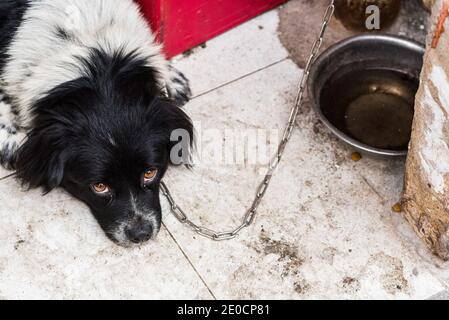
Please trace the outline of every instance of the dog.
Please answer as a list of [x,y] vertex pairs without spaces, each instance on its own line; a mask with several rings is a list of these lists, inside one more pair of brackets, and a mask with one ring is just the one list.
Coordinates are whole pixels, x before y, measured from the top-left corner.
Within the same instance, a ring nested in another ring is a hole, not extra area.
[[[173,131],[182,130],[191,142],[193,138],[193,122],[180,107],[188,101],[191,95],[188,81],[182,73],[171,67],[164,57],[152,31],[142,16],[137,4],[130,0],[0,0],[0,164],[7,169],[14,170],[18,180],[27,188],[42,188],[45,194],[57,188],[62,188],[87,205],[107,236],[118,245],[127,246],[141,244],[155,237],[161,226],[161,208],[159,199],[160,183],[171,161],[172,148],[180,142],[180,138],[172,139]],[[182,149],[176,154],[186,160],[189,150]]]

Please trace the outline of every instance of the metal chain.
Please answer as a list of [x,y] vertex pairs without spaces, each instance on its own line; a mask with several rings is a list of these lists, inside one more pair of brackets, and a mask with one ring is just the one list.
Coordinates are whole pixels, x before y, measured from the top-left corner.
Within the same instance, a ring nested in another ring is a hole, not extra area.
[[293,106],[281,141],[278,147],[277,153],[270,162],[268,171],[257,190],[255,198],[250,208],[246,213],[241,224],[232,231],[224,232],[218,232],[196,224],[190,220],[186,214],[175,201],[167,186],[163,181],[161,184],[161,191],[168,201],[171,207],[171,211],[176,218],[195,232],[200,235],[215,241],[221,241],[235,238],[243,229],[249,227],[253,222],[256,216],[258,208],[263,198],[266,193],[274,173],[278,167],[283,156],[286,146],[290,139],[295,126],[296,119],[301,105],[311,67],[322,45],[325,33],[329,23],[333,16],[334,10],[334,0],[330,0],[329,6],[327,7],[319,35],[313,46],[299,84],[295,101]]

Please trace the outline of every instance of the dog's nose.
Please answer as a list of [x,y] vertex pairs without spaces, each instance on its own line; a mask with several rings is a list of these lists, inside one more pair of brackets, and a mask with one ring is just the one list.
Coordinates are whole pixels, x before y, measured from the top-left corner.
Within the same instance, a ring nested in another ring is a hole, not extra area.
[[130,241],[137,244],[140,243],[145,242],[151,239],[153,231],[152,225],[148,224],[140,224],[133,227],[128,228],[126,231],[126,235]]

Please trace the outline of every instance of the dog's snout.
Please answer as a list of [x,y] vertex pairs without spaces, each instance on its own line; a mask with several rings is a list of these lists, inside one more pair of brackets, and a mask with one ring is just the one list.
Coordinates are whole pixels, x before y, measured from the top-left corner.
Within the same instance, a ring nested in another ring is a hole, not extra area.
[[150,240],[153,234],[153,227],[148,223],[141,223],[126,229],[126,235],[130,241],[137,244],[140,243]]

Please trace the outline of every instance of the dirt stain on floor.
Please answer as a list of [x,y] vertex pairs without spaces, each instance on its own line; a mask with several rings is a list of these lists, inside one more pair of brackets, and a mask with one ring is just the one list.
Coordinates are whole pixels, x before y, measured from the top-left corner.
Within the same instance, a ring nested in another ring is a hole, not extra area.
[[253,270],[248,266],[242,265],[231,274],[229,284],[230,284],[229,289],[232,296],[238,299],[254,299],[256,298],[252,288],[251,283],[248,283],[248,279],[257,279],[257,277]]
[[308,292],[311,287],[305,280],[299,280],[294,283],[294,289],[297,294],[302,295]]
[[305,261],[306,260],[299,255],[299,251],[298,247],[283,241],[271,239],[266,233],[262,232],[260,235],[260,240],[263,247],[263,254],[268,255],[273,254],[278,256],[278,261],[283,263],[283,269],[282,276],[285,277],[289,275],[299,275],[299,270]]
[[17,241],[16,242],[14,246],[14,248],[16,251],[19,250],[22,245],[26,243],[26,241],[21,239],[20,239]]
[[[304,68],[308,58],[308,55],[316,38],[316,35],[319,30],[324,12],[327,5],[327,1],[297,0],[289,2],[282,7],[280,11],[280,21],[278,30],[280,41],[288,51],[293,61],[302,68]],[[346,30],[343,25],[334,19],[331,24],[323,44],[323,48],[329,47],[333,43],[356,34]]]
[[383,274],[380,277],[380,281],[385,291],[390,294],[395,295],[399,293],[409,293],[410,290],[409,283],[404,274],[404,267],[402,261],[399,259],[388,255],[384,253],[379,253],[370,258],[368,265],[375,265],[379,267],[383,270]]
[[351,277],[347,277],[343,278],[341,286],[346,293],[353,294],[359,291],[361,286],[359,280],[355,278]]

